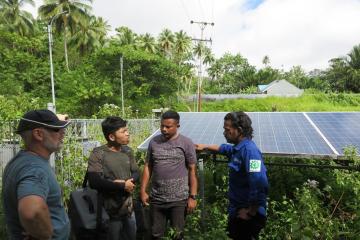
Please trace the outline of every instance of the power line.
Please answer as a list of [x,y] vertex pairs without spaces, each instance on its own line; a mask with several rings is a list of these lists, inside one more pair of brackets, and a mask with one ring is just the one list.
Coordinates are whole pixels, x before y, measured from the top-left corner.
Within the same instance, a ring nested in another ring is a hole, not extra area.
[[202,14],[202,18],[205,19],[205,16],[203,8],[200,0],[198,0],[199,6],[200,6],[200,10]]
[[[187,7],[186,6],[185,2],[183,0],[179,0],[181,1],[181,4],[185,12],[186,17],[187,15],[188,21],[191,21],[190,15]],[[194,32],[191,24],[190,29],[190,33],[192,37],[194,34]]]
[[190,20],[191,19],[188,11],[184,2],[182,1],[184,0],[181,0],[181,4],[184,9],[185,13],[187,16],[188,20]]
[[211,15],[211,21],[214,22],[214,0],[212,0],[212,4]]
[[[211,20],[212,22],[216,21],[214,19],[214,3],[215,5],[214,0],[212,0],[212,4],[211,15]],[[214,39],[214,30],[215,29],[211,28],[211,32],[210,36],[212,36],[209,38]],[[212,46],[212,41],[211,43],[211,48]]]

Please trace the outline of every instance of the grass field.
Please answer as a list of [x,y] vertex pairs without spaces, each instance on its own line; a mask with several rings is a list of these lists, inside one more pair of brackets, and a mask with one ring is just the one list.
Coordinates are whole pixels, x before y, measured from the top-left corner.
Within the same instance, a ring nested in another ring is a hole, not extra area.
[[360,94],[327,94],[318,92],[320,93],[306,93],[299,97],[291,97],[287,98],[283,97],[273,97],[254,99],[245,99],[227,100],[211,102],[202,102],[202,111],[207,112],[222,112],[235,111],[258,112],[269,112],[273,111],[290,112],[323,112],[360,111]]

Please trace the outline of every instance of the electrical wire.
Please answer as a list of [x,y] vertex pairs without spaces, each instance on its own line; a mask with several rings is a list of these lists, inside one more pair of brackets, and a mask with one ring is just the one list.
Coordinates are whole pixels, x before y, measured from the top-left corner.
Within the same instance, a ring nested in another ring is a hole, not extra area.
[[186,24],[190,24],[190,28],[190,33],[187,33],[194,38],[194,33],[192,23],[191,25],[190,22],[191,20],[189,12],[186,6],[186,5],[183,0],[180,0],[181,4],[182,8],[183,7],[186,17],[187,15],[187,19],[188,23]]
[[[210,39],[212,40],[210,43],[210,48],[212,51],[212,43],[214,36],[214,26],[212,26],[211,29]],[[212,0],[212,4],[211,15],[211,22],[215,23],[213,22],[215,22],[214,17],[214,0]]]
[[181,1],[181,4],[184,10],[189,22],[191,21],[191,19],[189,13],[183,0],[179,0]]
[[204,18],[205,20],[205,16],[203,8],[201,2],[201,0],[198,0],[199,5],[201,12],[203,20]]

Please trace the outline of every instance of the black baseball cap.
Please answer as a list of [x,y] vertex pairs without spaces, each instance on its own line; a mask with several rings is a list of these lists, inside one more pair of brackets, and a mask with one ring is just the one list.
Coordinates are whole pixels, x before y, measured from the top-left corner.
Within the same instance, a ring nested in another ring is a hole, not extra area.
[[49,110],[43,109],[45,110],[33,110],[26,113],[23,116],[20,120],[16,133],[20,133],[25,131],[43,127],[44,128],[57,129],[61,129],[67,127],[70,123],[70,121],[61,121],[56,115],[56,114]]

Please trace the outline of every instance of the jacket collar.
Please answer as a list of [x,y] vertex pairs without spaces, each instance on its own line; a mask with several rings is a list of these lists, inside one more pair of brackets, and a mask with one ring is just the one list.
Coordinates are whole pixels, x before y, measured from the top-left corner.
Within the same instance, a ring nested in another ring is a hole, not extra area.
[[251,140],[247,138],[244,138],[243,140],[236,145],[234,147],[235,150],[239,150],[244,146]]

